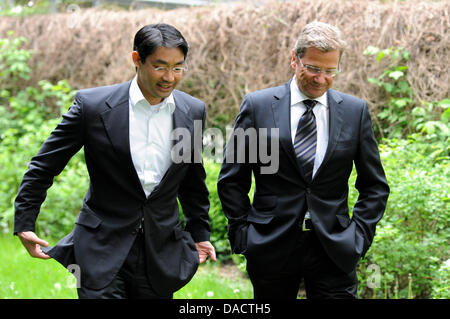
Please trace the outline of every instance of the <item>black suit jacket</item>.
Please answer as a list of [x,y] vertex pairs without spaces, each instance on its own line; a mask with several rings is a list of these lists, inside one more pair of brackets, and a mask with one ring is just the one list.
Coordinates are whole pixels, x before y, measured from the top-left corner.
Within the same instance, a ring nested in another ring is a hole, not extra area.
[[[236,119],[235,128],[241,128],[245,131],[249,128],[267,128],[267,136],[257,135],[257,141],[246,140],[246,143],[236,143],[233,150],[227,148],[218,183],[218,189],[223,208],[229,223],[229,238],[234,253],[243,253],[246,257],[261,265],[261,270],[269,272],[278,272],[289,257],[293,250],[305,212],[310,212],[314,229],[321,243],[332,260],[346,273],[355,269],[358,259],[366,253],[374,237],[376,224],[383,215],[389,193],[389,189],[380,160],[378,148],[371,125],[371,120],[366,102],[355,97],[332,90],[328,90],[329,120],[329,140],[324,160],[311,182],[306,182],[295,156],[290,129],[290,81],[284,85],[251,93],[244,98],[240,112]],[[279,152],[279,170],[274,174],[261,174],[261,167],[269,165],[261,161],[259,148],[257,161],[253,164],[248,156],[249,146],[260,145],[262,140],[267,138],[266,143],[269,147],[269,153]],[[350,220],[348,206],[348,181],[354,162],[357,172],[356,188],[359,192],[359,197],[353,209],[353,216]],[[244,163],[237,163],[226,157],[243,151],[247,152],[247,157]],[[247,194],[250,189],[252,171],[256,182],[252,205]],[[275,150],[270,148],[272,138],[279,138],[279,147]],[[279,128],[279,136],[271,136],[271,128]]]
[[[99,290],[109,284],[120,268],[132,245],[143,217],[144,222],[148,276],[154,289],[163,295],[176,291],[190,280],[198,267],[199,259],[194,242],[209,240],[210,228],[208,214],[209,207],[208,192],[205,183],[206,174],[202,163],[194,163],[194,154],[201,151],[201,145],[194,146],[194,137],[181,152],[191,158],[191,162],[172,163],[160,183],[147,199],[140,183],[131,158],[129,138],[129,90],[131,81],[111,86],[82,90],[77,93],[73,104],[60,123],[44,143],[36,156],[32,158],[19,189],[15,204],[15,219],[14,232],[34,231],[36,219],[47,190],[51,185],[54,177],[62,171],[69,160],[80,148],[84,147],[85,159],[90,178],[90,186],[85,196],[83,205],[72,232],[65,237],[54,247],[46,250],[49,255],[64,265],[77,264],[81,272],[81,286]],[[200,121],[204,127],[206,113],[204,103],[176,89],[173,93],[176,106],[173,116],[173,128],[185,128],[194,136],[194,120]],[[185,231],[179,218],[177,196],[182,206],[186,225]],[[174,144],[181,142],[175,139]]]

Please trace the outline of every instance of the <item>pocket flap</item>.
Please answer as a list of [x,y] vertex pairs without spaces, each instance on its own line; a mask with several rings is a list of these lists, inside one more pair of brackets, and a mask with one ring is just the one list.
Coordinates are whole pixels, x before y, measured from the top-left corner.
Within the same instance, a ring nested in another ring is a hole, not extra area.
[[81,225],[91,228],[95,229],[96,228],[101,224],[102,220],[92,213],[82,210],[79,215],[75,223]]
[[277,196],[269,195],[255,195],[254,197],[253,204],[252,204],[254,208],[260,211],[268,211],[272,210],[276,207],[277,203]]

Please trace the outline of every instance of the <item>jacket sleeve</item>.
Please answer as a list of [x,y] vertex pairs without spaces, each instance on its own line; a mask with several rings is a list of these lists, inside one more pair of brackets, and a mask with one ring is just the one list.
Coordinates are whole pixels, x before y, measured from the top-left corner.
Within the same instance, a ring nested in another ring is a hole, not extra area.
[[[187,173],[181,182],[178,193],[178,198],[180,202],[186,224],[185,230],[191,233],[194,242],[209,241],[210,237],[209,210],[210,205],[208,197],[209,193],[205,182],[206,178],[206,173],[202,161],[198,162],[201,158],[202,148],[202,144],[198,145],[194,145],[191,162]],[[206,116],[206,110],[203,104],[202,125],[202,131],[205,126]],[[200,141],[202,141],[202,136],[200,136]],[[197,151],[197,156],[195,155]]]
[[62,120],[43,144],[38,152],[31,160],[24,176],[18,190],[18,194],[15,200],[14,234],[24,231],[35,231],[35,223],[40,211],[40,208],[46,197],[47,191],[53,183],[54,177],[60,174],[72,156],[78,152],[83,145],[82,126],[82,108],[81,98],[78,93],[75,97],[74,102],[67,112],[62,116]]
[[378,146],[373,134],[372,125],[367,104],[364,104],[361,119],[360,133],[359,134],[360,138],[355,159],[355,164],[357,175],[355,186],[359,193],[359,197],[353,209],[353,219],[356,223],[357,227],[357,231],[364,239],[364,247],[361,255],[364,256],[371,244],[375,234],[376,224],[383,216],[389,194],[389,188],[380,158]]
[[242,103],[241,109],[236,119],[234,129],[227,143],[218,182],[218,192],[224,213],[228,221],[228,234],[231,247],[233,253],[245,253],[247,242],[247,231],[248,227],[247,218],[251,205],[248,194],[250,190],[251,186],[252,167],[249,158],[249,144],[256,141],[250,141],[250,137],[246,137],[245,133],[247,129],[254,129],[251,99],[247,94]]

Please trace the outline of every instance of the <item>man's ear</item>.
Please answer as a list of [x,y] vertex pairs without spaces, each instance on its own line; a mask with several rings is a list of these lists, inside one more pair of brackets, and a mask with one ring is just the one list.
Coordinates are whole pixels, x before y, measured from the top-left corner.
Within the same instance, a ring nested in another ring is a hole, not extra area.
[[295,71],[296,70],[297,62],[297,58],[295,52],[295,50],[292,50],[291,64],[291,68]]
[[141,62],[139,54],[137,51],[133,51],[132,53],[132,57],[133,63],[134,63],[136,67],[140,67],[141,66]]

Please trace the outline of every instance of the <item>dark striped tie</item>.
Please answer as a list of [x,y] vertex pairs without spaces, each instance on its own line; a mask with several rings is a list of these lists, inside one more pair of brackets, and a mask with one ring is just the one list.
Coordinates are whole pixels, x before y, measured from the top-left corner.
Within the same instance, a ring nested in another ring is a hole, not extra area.
[[303,170],[308,182],[312,180],[312,175],[314,164],[316,149],[317,137],[316,122],[315,117],[313,111],[314,106],[316,105],[317,101],[313,100],[304,100],[303,102],[307,109],[300,119],[298,125],[294,141],[294,149],[300,166]]

